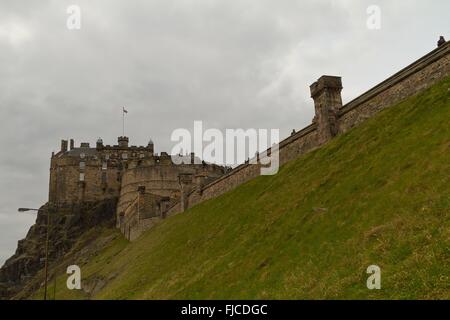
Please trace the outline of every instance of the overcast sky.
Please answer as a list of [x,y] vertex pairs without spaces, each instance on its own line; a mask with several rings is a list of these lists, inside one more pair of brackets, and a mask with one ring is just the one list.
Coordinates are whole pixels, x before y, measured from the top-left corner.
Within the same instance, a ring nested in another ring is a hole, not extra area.
[[[309,85],[323,74],[342,76],[344,104],[436,47],[439,34],[450,37],[449,0],[418,1],[412,0],[359,1],[221,0],[132,1],[92,0],[49,1],[1,0],[0,5],[0,145],[0,266],[14,251],[18,240],[24,237],[36,216],[16,213],[18,206],[40,207],[47,200],[49,159],[52,151],[57,151],[61,138],[74,138],[77,145],[82,141],[94,143],[101,136],[106,144],[114,144],[121,133],[121,105],[128,109],[126,134],[133,145],[144,145],[152,137],[157,152],[172,150],[170,135],[175,128],[193,128],[193,120],[202,120],[205,126],[213,128],[279,128],[283,139],[294,128],[299,129],[309,124],[313,116],[313,105],[309,95]],[[67,7],[76,3],[81,9],[81,30],[70,30],[66,27]],[[368,30],[366,23],[368,16],[366,10],[373,3],[381,8],[381,30]]]

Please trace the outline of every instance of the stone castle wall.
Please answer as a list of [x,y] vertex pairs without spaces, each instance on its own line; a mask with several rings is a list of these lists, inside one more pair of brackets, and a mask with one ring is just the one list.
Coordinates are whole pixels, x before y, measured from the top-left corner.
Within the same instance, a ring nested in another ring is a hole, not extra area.
[[[85,201],[99,201],[104,199],[117,197],[120,189],[120,180],[117,179],[117,173],[118,169],[116,165],[110,165],[107,170],[102,170],[102,160],[92,160],[88,159],[81,161],[75,158],[64,157],[57,160],[55,165],[51,166],[50,181],[51,189],[49,197],[51,202],[62,204],[73,203]],[[84,181],[80,181],[80,173],[84,173]],[[84,162],[84,169],[80,169],[80,162]]]
[[450,46],[448,41],[446,44],[436,49],[373,88],[367,92],[348,103],[340,110],[339,119],[339,132],[345,132],[383,109],[399,102],[429,87],[450,74]]
[[[340,97],[336,97],[335,86],[330,94],[329,88],[325,95],[324,102],[322,96],[315,100],[316,108],[316,116],[312,124],[279,143],[280,166],[324,144],[337,134],[345,132],[369,118],[373,116],[381,110],[397,103],[429,87],[450,75],[450,42],[447,42],[365,93],[343,106],[339,104]],[[187,207],[191,207],[201,202],[221,195],[255,178],[260,175],[260,165],[246,163],[237,167],[227,174],[198,190],[194,190],[189,194]],[[325,108],[328,102],[328,118],[318,121],[320,108]],[[167,211],[169,215],[184,211],[181,205],[175,205]],[[332,120],[336,122],[331,124]]]
[[124,170],[126,170],[128,163],[143,158],[149,158],[153,157],[153,144],[146,147],[127,146],[128,137],[118,137],[119,145],[111,146],[104,146],[100,138],[95,148],[91,148],[88,143],[81,143],[80,147],[75,147],[72,139],[70,143],[70,150],[66,140],[61,140],[61,148],[59,152],[52,155],[50,169],[49,192],[49,202],[59,206],[74,203],[93,201],[100,201],[110,198],[118,198],[121,186],[121,177]]
[[160,161],[158,164],[151,160],[140,163],[141,164],[134,163],[125,171],[122,177],[122,182],[118,207],[118,212],[125,212],[126,208],[136,199],[139,187],[144,187],[146,193],[148,193],[171,199],[177,199],[181,198],[181,189],[179,177],[182,174],[191,176],[192,179],[190,184],[196,184],[195,177],[200,174],[204,174],[210,178],[220,177],[224,173],[223,168],[219,166],[207,164],[184,164],[176,165],[172,163],[170,156],[167,157],[166,161]]
[[143,231],[155,224],[164,217],[165,208],[161,206],[162,201],[164,197],[152,194],[140,192],[133,201],[130,202],[128,206],[124,209],[123,214],[119,219],[120,219],[119,227],[122,233],[127,239],[131,241],[137,238],[141,233]]

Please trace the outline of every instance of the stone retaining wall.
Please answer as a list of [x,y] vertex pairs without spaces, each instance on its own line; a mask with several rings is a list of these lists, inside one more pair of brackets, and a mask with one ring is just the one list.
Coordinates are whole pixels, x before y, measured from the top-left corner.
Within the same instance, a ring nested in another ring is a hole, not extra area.
[[[397,103],[429,87],[450,75],[450,42],[447,43],[436,49],[360,96],[340,108],[337,115],[338,120],[338,132],[343,133],[367,119],[373,116],[381,110]],[[260,165],[247,163],[239,166],[220,178],[202,188],[201,192],[195,190],[188,196],[188,208],[201,202],[221,195],[260,175]],[[317,131],[318,124],[314,123],[280,142],[279,146],[280,166],[328,142],[321,140]],[[173,207],[171,211],[172,214],[181,209]]]
[[[279,162],[280,166],[303,155],[308,152],[321,146],[337,135],[345,132],[384,109],[422,91],[450,75],[450,42],[447,42],[360,96],[343,106],[340,95],[342,87],[341,77],[323,76],[311,86],[311,94],[315,104],[316,115],[312,124],[280,142],[279,147]],[[261,167],[254,158],[247,163],[242,164],[210,183],[192,190],[184,197],[183,203],[172,203],[164,216],[174,215],[203,201],[217,197],[259,176]],[[144,229],[153,226],[155,221],[151,221],[145,226],[130,223],[129,239],[133,239]],[[270,148],[267,152],[271,152]]]

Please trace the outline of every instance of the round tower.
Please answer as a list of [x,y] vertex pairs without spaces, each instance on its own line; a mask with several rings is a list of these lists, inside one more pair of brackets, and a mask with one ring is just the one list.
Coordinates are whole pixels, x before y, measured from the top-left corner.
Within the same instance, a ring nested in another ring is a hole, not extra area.
[[118,141],[119,147],[126,148],[128,148],[129,138],[125,136],[120,136],[119,138],[118,136]]

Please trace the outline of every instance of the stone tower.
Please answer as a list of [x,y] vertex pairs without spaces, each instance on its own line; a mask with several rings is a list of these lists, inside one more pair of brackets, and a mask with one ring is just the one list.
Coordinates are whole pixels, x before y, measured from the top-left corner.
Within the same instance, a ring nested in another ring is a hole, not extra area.
[[128,148],[129,138],[125,136],[120,136],[122,137],[118,137],[118,143],[119,147],[124,148]]
[[148,144],[147,147],[153,155],[154,152],[154,144],[152,139],[150,139]]
[[341,96],[342,84],[341,77],[333,76],[324,76],[321,77],[314,83],[310,86],[311,96],[313,98],[315,107],[315,117],[313,121],[317,124],[320,143],[324,143],[329,140],[337,134],[339,129],[338,124],[338,112],[342,106],[342,100]]

